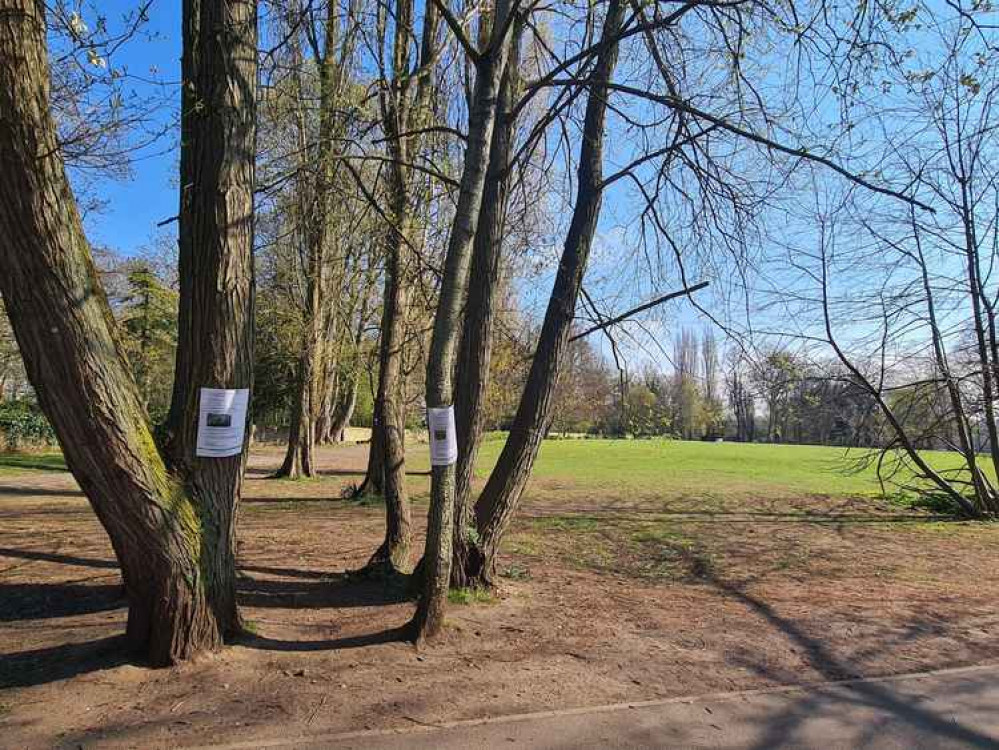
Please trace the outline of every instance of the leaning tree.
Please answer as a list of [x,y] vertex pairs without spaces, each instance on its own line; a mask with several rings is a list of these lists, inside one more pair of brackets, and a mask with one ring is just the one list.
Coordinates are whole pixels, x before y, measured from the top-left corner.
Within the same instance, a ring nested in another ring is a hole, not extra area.
[[0,182],[3,188],[0,203],[0,289],[31,383],[62,447],[68,465],[109,536],[121,568],[129,605],[127,642],[161,666],[218,646],[240,626],[235,594],[234,522],[243,474],[242,457],[200,458],[195,455],[200,387],[250,388],[252,373],[253,317],[253,215],[256,55],[256,4],[247,0],[185,0],[183,7],[183,72],[180,222],[180,317],[175,386],[166,440],[158,446],[121,346],[109,305],[96,271],[60,149],[51,108],[44,3],[39,0],[1,0],[0,11]]

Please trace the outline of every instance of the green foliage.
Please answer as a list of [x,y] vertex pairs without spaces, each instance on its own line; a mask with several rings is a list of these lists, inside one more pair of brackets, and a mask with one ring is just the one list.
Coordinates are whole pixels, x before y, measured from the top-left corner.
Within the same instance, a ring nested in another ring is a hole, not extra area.
[[54,432],[39,408],[34,404],[26,400],[18,400],[0,403],[0,443],[5,449],[15,451],[31,446],[51,444],[55,442]]
[[177,344],[178,294],[164,284],[148,264],[138,261],[126,272],[125,289],[116,307],[123,348],[128,359],[148,413],[154,424],[162,422],[168,411],[172,392],[175,355]]

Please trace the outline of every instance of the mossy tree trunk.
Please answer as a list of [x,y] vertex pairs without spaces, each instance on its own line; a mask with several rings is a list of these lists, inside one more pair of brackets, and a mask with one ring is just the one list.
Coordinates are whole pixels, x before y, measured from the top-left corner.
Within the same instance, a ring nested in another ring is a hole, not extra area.
[[233,527],[242,473],[242,459],[195,459],[198,387],[249,387],[252,370],[252,207],[255,122],[256,4],[239,0],[184,3],[184,129],[182,198],[182,269],[180,350],[170,442],[163,453],[157,448],[137,388],[120,347],[113,317],[98,278],[59,150],[50,106],[44,3],[33,0],[1,0],[0,5],[0,191],[0,288],[32,384],[62,447],[68,464],[108,534],[121,567],[129,602],[127,639],[155,665],[169,664],[220,645],[239,625],[236,603]]

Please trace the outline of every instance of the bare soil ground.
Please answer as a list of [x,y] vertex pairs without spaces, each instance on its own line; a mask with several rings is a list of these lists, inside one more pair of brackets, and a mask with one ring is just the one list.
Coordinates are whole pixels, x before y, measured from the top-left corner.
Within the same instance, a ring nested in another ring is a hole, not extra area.
[[[450,607],[446,637],[422,652],[391,639],[413,610],[402,587],[352,579],[343,572],[362,566],[382,535],[382,509],[340,500],[341,486],[361,478],[366,450],[361,446],[323,451],[323,480],[296,482],[267,480],[264,473],[281,459],[277,448],[254,453],[240,522],[241,606],[253,632],[222,652],[181,667],[151,671],[120,652],[125,613],[114,559],[104,534],[68,473],[36,473],[0,477],[0,747],[169,747],[369,728],[391,728],[513,713],[905,672],[999,659],[996,531],[993,526],[940,520],[866,500],[819,497],[701,499],[654,488],[640,497],[547,480],[533,482],[502,559],[503,583],[495,598]],[[417,519],[425,514],[426,476],[410,476]]]

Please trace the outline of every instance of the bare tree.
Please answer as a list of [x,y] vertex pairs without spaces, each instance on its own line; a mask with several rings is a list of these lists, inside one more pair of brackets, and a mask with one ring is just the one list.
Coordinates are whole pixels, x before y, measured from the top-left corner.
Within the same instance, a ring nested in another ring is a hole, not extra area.
[[[492,134],[496,118],[499,89],[511,45],[511,30],[515,23],[513,2],[499,0],[492,15],[490,32],[485,48],[476,48],[466,36],[460,25],[443,4],[438,5],[442,14],[475,66],[475,81],[469,108],[467,141],[456,208],[446,253],[430,351],[428,357],[426,383],[426,404],[428,409],[453,409],[454,396],[452,374],[462,307],[468,283],[468,272],[490,157]],[[442,627],[451,573],[456,470],[453,462],[436,462],[432,467],[431,500],[423,568],[423,589],[413,621],[414,634],[417,641],[435,637]]]

